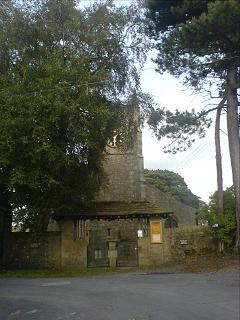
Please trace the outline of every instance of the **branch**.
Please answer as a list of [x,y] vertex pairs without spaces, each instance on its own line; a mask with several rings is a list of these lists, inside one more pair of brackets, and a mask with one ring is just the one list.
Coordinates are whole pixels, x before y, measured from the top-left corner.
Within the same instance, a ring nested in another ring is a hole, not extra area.
[[214,103],[211,103],[204,105],[204,108],[207,108],[209,106],[218,106],[220,104]]
[[226,100],[225,96],[220,102],[217,107],[212,108],[206,111],[199,114],[198,118],[199,118],[206,115],[211,112],[218,109],[222,109],[224,106]]
[[210,96],[211,99],[219,99],[223,97],[221,96],[215,96],[217,97],[212,96],[212,94],[211,90],[206,90]]

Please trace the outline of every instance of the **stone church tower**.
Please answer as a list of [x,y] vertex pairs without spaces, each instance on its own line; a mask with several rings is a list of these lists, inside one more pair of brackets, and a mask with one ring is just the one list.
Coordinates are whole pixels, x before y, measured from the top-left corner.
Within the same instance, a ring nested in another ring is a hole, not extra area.
[[127,150],[127,151],[117,147],[116,142],[116,137],[107,145],[106,149],[106,153],[104,163],[104,169],[108,176],[108,182],[106,186],[102,188],[96,201],[124,201],[128,202],[139,201],[145,201],[144,176],[144,170],[142,150],[142,134],[140,129],[138,129],[135,135],[133,146]]

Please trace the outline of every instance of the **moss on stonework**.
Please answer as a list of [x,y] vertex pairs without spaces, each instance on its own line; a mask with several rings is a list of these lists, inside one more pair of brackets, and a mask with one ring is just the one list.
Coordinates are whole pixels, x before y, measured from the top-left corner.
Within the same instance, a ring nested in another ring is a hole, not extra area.
[[[79,212],[74,212],[74,216],[93,217],[104,217],[108,216],[117,217],[123,217],[123,216],[127,217],[150,216],[165,216],[171,213],[170,211],[155,204],[145,201],[132,202],[116,201],[110,201],[108,202],[95,202],[91,204],[91,206],[79,208]],[[55,216],[56,217],[72,216],[67,212],[65,213],[60,213]]]

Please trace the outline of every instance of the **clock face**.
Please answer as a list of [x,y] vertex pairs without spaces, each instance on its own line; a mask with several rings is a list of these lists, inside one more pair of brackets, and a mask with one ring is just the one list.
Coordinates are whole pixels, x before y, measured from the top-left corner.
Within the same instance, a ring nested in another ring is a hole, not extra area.
[[122,135],[120,134],[115,134],[112,138],[108,140],[107,145],[112,148],[116,148],[120,146],[122,142]]

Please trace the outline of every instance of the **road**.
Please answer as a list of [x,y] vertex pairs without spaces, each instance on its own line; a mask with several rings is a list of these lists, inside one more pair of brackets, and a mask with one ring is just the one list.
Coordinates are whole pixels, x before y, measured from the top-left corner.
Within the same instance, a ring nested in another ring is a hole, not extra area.
[[126,274],[71,278],[15,279],[0,278],[0,320],[78,320],[184,320],[239,320],[239,280],[237,270],[230,272],[195,274]]

